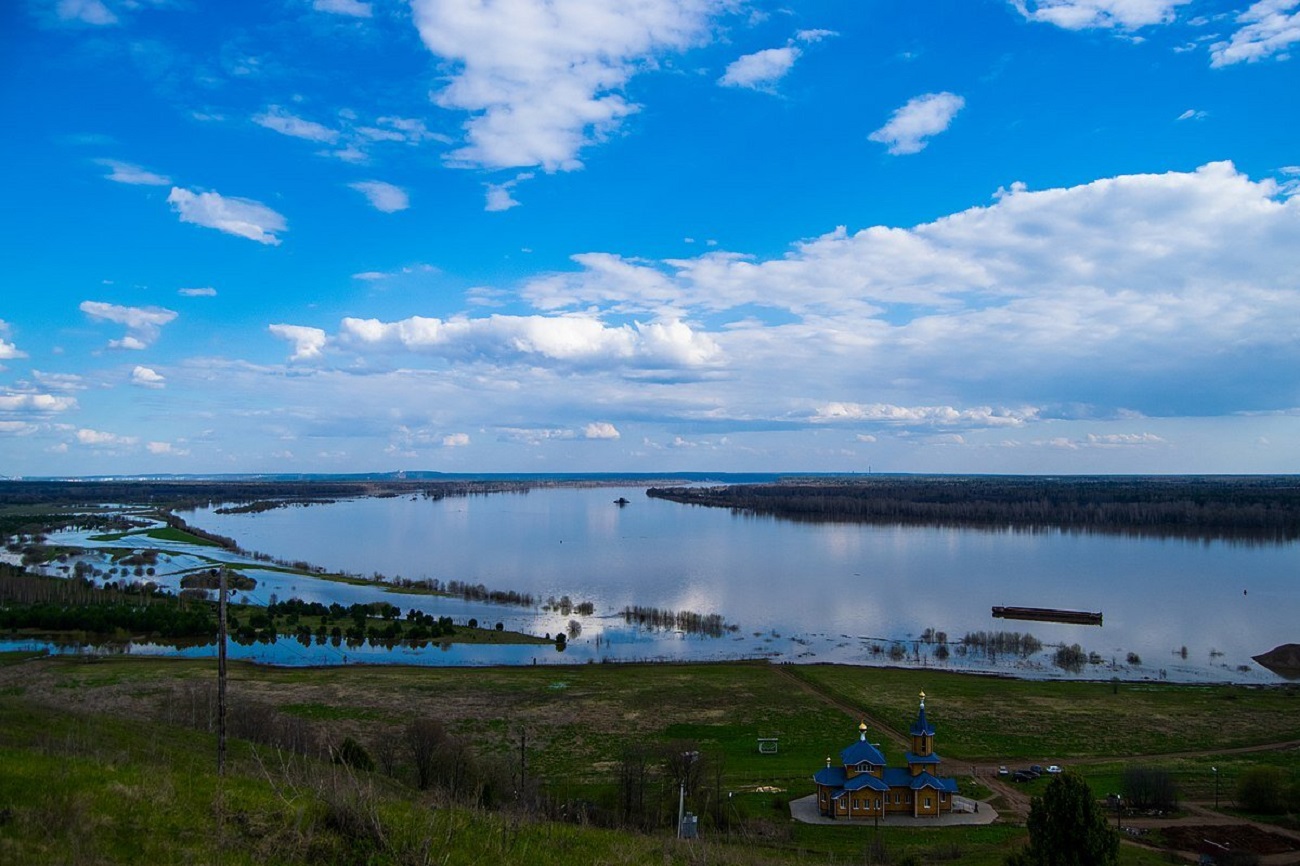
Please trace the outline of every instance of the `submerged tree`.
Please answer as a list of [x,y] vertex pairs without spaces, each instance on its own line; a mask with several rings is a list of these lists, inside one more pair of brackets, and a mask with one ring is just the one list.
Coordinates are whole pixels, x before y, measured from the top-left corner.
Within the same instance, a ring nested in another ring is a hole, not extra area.
[[1119,836],[1107,823],[1088,786],[1081,778],[1069,773],[1053,777],[1043,797],[1033,797],[1027,823],[1030,839],[1030,845],[1007,858],[1007,866],[1112,866],[1118,862]]

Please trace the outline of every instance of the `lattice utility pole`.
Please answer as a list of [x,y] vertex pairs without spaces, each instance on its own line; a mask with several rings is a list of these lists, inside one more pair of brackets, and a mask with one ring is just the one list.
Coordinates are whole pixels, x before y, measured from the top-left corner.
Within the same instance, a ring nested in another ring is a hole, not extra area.
[[218,774],[224,777],[226,752],[226,689],[227,599],[227,569],[223,567],[220,571],[219,610],[218,687],[218,741],[217,764]]

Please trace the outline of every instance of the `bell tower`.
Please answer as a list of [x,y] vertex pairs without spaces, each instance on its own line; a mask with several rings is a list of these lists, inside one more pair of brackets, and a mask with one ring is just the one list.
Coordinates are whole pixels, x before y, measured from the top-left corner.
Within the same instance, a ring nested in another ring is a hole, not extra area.
[[934,738],[935,730],[929,723],[926,715],[925,700],[925,694],[922,690],[920,694],[920,701],[917,719],[911,727],[910,732],[912,740],[912,746],[911,750],[916,756],[927,757],[934,753]]
[[934,752],[934,741],[935,729],[928,721],[925,705],[925,693],[921,691],[918,714],[909,731],[911,738],[911,748],[906,756],[913,776],[925,771],[936,771],[940,760],[939,756]]

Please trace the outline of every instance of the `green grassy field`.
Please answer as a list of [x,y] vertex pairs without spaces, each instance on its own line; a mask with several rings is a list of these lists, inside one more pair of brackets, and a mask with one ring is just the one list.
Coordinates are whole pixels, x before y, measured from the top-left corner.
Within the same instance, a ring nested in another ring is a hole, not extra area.
[[[186,862],[383,863],[797,863],[866,862],[877,837],[872,827],[792,825],[785,803],[812,790],[811,773],[853,739],[862,713],[891,729],[874,729],[892,762],[901,759],[891,740],[911,723],[922,688],[948,773],[961,773],[961,763],[1069,757],[1099,795],[1114,788],[1133,757],[1171,769],[1187,797],[1208,801],[1214,791],[1202,765],[1213,760],[1225,795],[1235,773],[1260,762],[1297,772],[1300,754],[1295,748],[1240,754],[1219,751],[1300,739],[1295,688],[1120,685],[1017,681],[916,671],[765,664],[544,666],[511,668],[277,668],[231,664],[231,705],[304,727],[331,744],[349,736],[377,755],[415,719],[437,719],[484,760],[515,767],[522,744],[529,773],[557,801],[598,806],[614,802],[621,759],[629,748],[698,749],[709,763],[702,800],[716,788],[734,818],[727,827],[707,825],[702,843],[677,843],[666,828],[650,833],[592,829],[504,810],[454,804],[414,787],[409,762],[400,754],[391,774],[343,770],[313,757],[294,757],[236,739],[224,784],[214,774],[214,738],[208,729],[215,665],[209,661],[118,657],[95,661],[0,655],[0,862],[47,863]],[[892,859],[997,864],[1026,837],[1022,825],[1004,822],[977,828],[881,828],[879,839]],[[1160,853],[1124,845],[1123,864],[1167,862]],[[676,792],[656,772],[655,795],[671,816]],[[758,754],[758,737],[779,737],[777,755]],[[714,800],[690,805],[707,815]]]
[[967,763],[1014,761],[1046,763],[1099,755],[1125,756],[1162,755],[1300,740],[1300,687],[1261,688],[1245,686],[1014,680],[928,671],[863,669],[844,666],[816,665],[791,668],[802,679],[902,731],[915,716],[917,691],[927,691],[930,720],[940,728],[940,751],[946,757]]

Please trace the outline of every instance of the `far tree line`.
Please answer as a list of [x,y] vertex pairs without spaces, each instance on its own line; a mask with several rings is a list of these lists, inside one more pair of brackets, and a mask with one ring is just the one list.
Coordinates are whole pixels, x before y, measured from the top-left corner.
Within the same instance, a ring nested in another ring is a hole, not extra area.
[[1006,528],[1028,531],[1044,528],[1128,534],[1271,540],[1300,539],[1300,478],[1288,476],[1250,477],[1096,477],[1060,478],[976,476],[870,476],[858,478],[792,480],[779,483],[709,487],[649,488],[647,495],[686,504],[729,508],[738,512],[797,520]]

